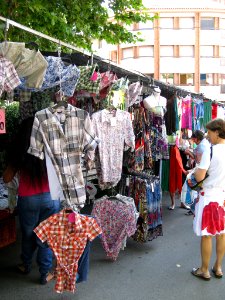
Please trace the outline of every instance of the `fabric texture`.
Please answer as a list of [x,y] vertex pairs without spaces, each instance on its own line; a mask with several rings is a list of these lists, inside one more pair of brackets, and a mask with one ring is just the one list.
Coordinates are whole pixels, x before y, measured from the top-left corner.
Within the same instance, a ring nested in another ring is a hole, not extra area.
[[26,268],[30,270],[34,253],[37,248],[37,262],[39,266],[39,271],[42,276],[46,275],[52,268],[52,261],[53,255],[51,249],[39,241],[33,231],[35,227],[39,225],[39,223],[46,219],[53,214],[58,212],[60,208],[60,204],[59,200],[52,200],[49,192],[40,194],[24,197],[19,196],[17,205],[19,214],[19,218],[22,234],[22,251],[21,256],[23,263]]
[[9,92],[11,91],[15,88],[20,84],[20,80],[18,75],[12,63],[8,60],[6,58],[0,57],[0,98],[4,91]]
[[214,235],[218,234],[225,233],[225,217],[224,213],[225,189],[224,190],[225,182],[225,162],[224,158],[225,148],[225,144],[218,144],[214,145],[213,144],[212,157],[210,161],[210,151],[204,151],[202,156],[201,161],[198,167],[201,169],[207,170],[208,176],[203,182],[202,189],[199,194],[199,198],[197,200],[195,208],[195,215],[193,223],[193,227],[194,231],[198,236],[207,235]]
[[134,234],[136,230],[136,219],[135,215],[134,206],[130,203],[125,203],[121,201],[115,197],[111,198],[105,196],[94,203],[93,209],[91,214],[95,217],[98,223],[101,227],[103,232],[102,233],[101,239],[103,247],[106,252],[107,256],[113,260],[116,260],[119,254],[119,252],[123,244],[124,239]]
[[62,125],[57,117],[57,112],[54,108],[49,108],[39,111],[35,115],[31,137],[31,141],[28,153],[43,159],[44,155],[44,146],[53,164],[64,194],[67,204],[75,209],[79,206],[85,204],[86,196],[85,187],[81,165],[81,157],[84,152],[88,156],[88,151],[95,149],[99,141],[94,135],[91,122],[89,115],[86,111],[76,108],[69,104],[59,115],[62,121]]
[[179,193],[181,193],[182,187],[182,173],[184,170],[182,162],[182,159],[179,150],[177,146],[171,146],[170,151],[170,163],[169,182],[169,190],[171,193],[175,193],[178,190]]
[[14,66],[18,75],[22,80],[22,86],[30,88],[40,88],[42,85],[44,77],[48,64],[45,59],[43,55],[38,51],[29,49],[25,47],[25,43],[7,42],[0,43],[0,54],[12,62]]
[[64,209],[60,212],[52,216],[41,223],[39,225],[34,231],[42,242],[47,242],[53,251],[57,260],[56,277],[55,292],[60,293],[66,290],[72,292],[76,291],[76,277],[78,269],[78,262],[86,246],[88,240],[93,241],[102,231],[94,218],[93,218],[75,213],[75,218],[74,222],[69,222],[68,215]]
[[131,118],[129,113],[118,109],[115,111],[115,115],[111,114],[108,110],[104,109],[104,110],[97,112],[92,115],[92,119],[93,129],[95,134],[101,141],[96,150],[96,166],[99,183],[101,189],[109,188],[116,185],[119,181],[121,177],[122,169],[123,156],[124,144],[134,149],[134,140],[135,138],[132,125]]
[[79,66],[80,74],[80,76],[79,81],[77,85],[76,90],[79,91],[83,90],[88,92],[92,94],[93,95],[97,95],[99,94],[101,78],[101,74],[97,70],[96,72],[97,64],[95,64],[91,66]]

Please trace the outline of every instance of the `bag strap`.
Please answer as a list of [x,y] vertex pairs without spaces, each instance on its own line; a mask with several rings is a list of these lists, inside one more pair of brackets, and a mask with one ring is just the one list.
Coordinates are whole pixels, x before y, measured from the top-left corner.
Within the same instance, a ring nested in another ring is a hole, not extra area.
[[210,161],[211,161],[213,153],[213,146],[211,144],[210,151]]

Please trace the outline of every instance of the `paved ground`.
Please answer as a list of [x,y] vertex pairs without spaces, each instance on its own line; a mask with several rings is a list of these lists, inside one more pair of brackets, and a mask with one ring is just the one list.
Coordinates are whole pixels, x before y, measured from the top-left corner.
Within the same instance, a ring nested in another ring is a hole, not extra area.
[[19,258],[20,236],[15,244],[0,250],[0,300],[68,300],[72,299],[79,300],[188,300],[192,299],[203,300],[214,300],[225,299],[225,279],[218,279],[212,278],[210,282],[206,282],[194,277],[190,274],[190,270],[194,267],[199,265],[199,239],[192,232],[192,216],[185,216],[185,210],[178,208],[171,212],[166,208],[169,204],[168,195],[163,195],[163,224],[164,236],[145,244],[138,244],[130,239],[127,244],[127,248],[121,252],[117,261],[113,262],[107,260],[99,240],[95,241],[92,246],[89,278],[88,282],[78,284],[76,294],[66,292],[60,295],[54,292],[54,281],[45,286],[39,285],[38,280],[39,276],[37,267],[34,262],[34,267],[31,273],[27,276],[21,275],[15,272],[15,266]]

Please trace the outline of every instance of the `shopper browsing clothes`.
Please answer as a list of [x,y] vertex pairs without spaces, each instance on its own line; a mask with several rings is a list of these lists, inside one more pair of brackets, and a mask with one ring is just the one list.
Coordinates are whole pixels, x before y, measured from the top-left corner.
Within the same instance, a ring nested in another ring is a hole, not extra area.
[[211,270],[212,274],[217,278],[222,278],[223,274],[222,267],[222,263],[224,255],[225,243],[225,215],[224,211],[225,189],[225,161],[224,157],[225,149],[225,121],[221,119],[214,119],[206,125],[208,132],[207,134],[209,139],[213,146],[212,157],[210,160],[210,150],[204,151],[202,155],[201,160],[194,173],[194,176],[197,182],[198,182],[204,179],[207,172],[208,176],[203,182],[202,189],[200,192],[195,208],[195,214],[193,224],[193,228],[196,235],[201,237],[201,263],[199,268],[193,268],[191,273],[197,277],[206,280],[210,280],[211,277],[209,269],[212,250],[212,237],[216,237],[216,259]]
[[19,218],[22,234],[22,240],[21,255],[22,263],[18,265],[18,270],[24,274],[28,274],[31,270],[32,259],[35,251],[37,248],[37,262],[39,266],[40,278],[40,283],[45,284],[54,277],[51,273],[53,254],[51,249],[42,243],[36,236],[33,230],[41,222],[49,217],[53,214],[58,212],[60,208],[60,200],[52,200],[50,194],[46,166],[45,161],[27,153],[30,143],[30,138],[34,118],[28,118],[22,122],[17,139],[13,145],[14,150],[10,156],[10,163],[3,175],[3,179],[6,183],[10,182],[16,173],[19,175],[18,198],[18,203],[17,203]]
[[[210,147],[210,143],[209,142],[205,137],[205,136],[203,132],[199,130],[195,130],[192,134],[191,138],[192,142],[196,145],[196,148],[192,151],[188,149],[185,150],[185,154],[189,156],[190,158],[194,160],[195,164],[195,168],[198,166],[201,160],[202,155],[204,151],[209,151]],[[197,192],[193,191],[189,188],[187,183],[187,179],[186,179],[182,188],[181,196],[181,200],[183,201],[185,205],[190,205],[190,208],[186,215],[193,215],[194,213],[195,204],[195,200],[197,196]],[[187,178],[191,176],[191,173],[193,173],[195,169],[193,169],[188,171],[189,173],[187,176]]]

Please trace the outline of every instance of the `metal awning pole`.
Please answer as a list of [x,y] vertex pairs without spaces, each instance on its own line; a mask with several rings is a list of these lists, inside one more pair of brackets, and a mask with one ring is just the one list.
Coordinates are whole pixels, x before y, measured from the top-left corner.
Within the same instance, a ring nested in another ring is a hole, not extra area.
[[64,46],[71,49],[85,54],[91,56],[91,53],[88,52],[78,48],[72,45],[59,40],[47,35],[40,32],[32,29],[28,27],[4,17],[0,16],[0,20],[1,20],[8,23],[7,24],[11,25],[38,36],[53,42],[57,44],[61,43],[61,46]]

